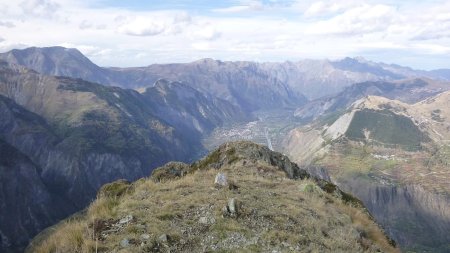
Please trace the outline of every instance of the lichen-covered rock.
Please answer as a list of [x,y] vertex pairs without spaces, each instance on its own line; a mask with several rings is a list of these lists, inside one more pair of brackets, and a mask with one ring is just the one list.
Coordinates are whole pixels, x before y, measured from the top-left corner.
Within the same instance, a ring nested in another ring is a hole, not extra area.
[[221,186],[223,187],[228,185],[228,181],[226,175],[224,173],[220,173],[220,171],[216,176],[214,182],[215,185],[217,186]]
[[124,225],[122,224],[126,224],[132,221],[133,220],[133,216],[132,215],[128,215],[119,220],[119,224]]

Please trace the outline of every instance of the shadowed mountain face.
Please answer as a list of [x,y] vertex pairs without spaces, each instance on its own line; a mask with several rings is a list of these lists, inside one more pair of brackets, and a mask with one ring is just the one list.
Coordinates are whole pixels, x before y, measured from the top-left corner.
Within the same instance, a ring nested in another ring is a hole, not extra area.
[[[41,174],[43,172],[41,166],[30,159],[24,152],[30,152],[45,153],[47,148],[53,144],[57,139],[43,119],[37,115],[26,110],[9,99],[0,95],[0,114],[2,118],[0,125],[0,201],[0,250],[7,248],[19,248],[27,244],[29,239],[33,237],[37,232],[59,220],[75,209],[73,203],[65,200],[56,193],[50,190]],[[18,150],[14,145],[23,147],[23,151]]]
[[248,120],[251,118],[248,112],[243,111],[238,107],[225,100],[217,98],[212,96],[208,96],[182,83],[169,81],[160,79],[155,84],[155,86],[148,88],[142,95],[155,115],[167,122],[178,129],[183,129],[184,131],[193,133],[190,137],[197,140],[210,132],[216,127],[222,125],[226,122],[238,122]]
[[[199,141],[185,137],[176,129],[154,115],[148,105],[143,96],[134,91],[104,86],[70,78],[45,76],[18,66],[9,67],[4,63],[0,68],[1,115],[0,135],[5,151],[2,155],[2,159],[11,159],[4,162],[1,171],[2,188],[0,195],[8,204],[1,214],[1,218],[9,221],[1,224],[2,249],[23,247],[37,232],[61,218],[85,207],[92,199],[100,186],[115,179],[124,178],[132,180],[148,175],[152,169],[170,160],[179,160],[186,161],[195,156],[201,149]],[[17,203],[25,203],[27,208],[37,205],[35,201],[41,201],[39,206],[26,212],[16,212]],[[11,194],[15,189],[20,189],[20,195]],[[9,153],[14,154],[8,158],[3,155]],[[14,205],[9,198],[14,195]],[[20,182],[17,186],[10,182]]]
[[[156,167],[168,161],[189,161],[204,151],[199,138],[226,122],[236,122],[249,119],[250,115],[228,101],[204,94],[186,85],[161,80],[141,94],[133,90],[105,86],[78,79],[43,75],[18,65],[0,62],[0,96],[2,103],[2,121],[0,125],[0,140],[5,143],[5,152],[22,154],[10,157],[20,165],[10,162],[11,168],[2,167],[2,170],[18,170],[8,175],[18,180],[25,175],[19,169],[23,167],[30,171],[28,181],[39,182],[36,187],[42,186],[41,190],[35,191],[27,190],[27,185],[23,186],[24,193],[16,197],[17,203],[23,202],[33,206],[32,200],[41,200],[44,205],[36,209],[34,214],[19,212],[12,216],[2,213],[2,218],[9,218],[12,223],[2,223],[6,227],[0,227],[3,248],[18,249],[39,231],[61,218],[85,207],[92,199],[99,187],[108,182],[121,178],[132,180],[148,175]],[[33,215],[39,215],[40,222],[34,225],[12,226],[27,221]],[[11,185],[6,183],[1,196],[8,196],[13,189]],[[17,205],[8,205],[8,212]],[[1,180],[7,180],[6,176]]]

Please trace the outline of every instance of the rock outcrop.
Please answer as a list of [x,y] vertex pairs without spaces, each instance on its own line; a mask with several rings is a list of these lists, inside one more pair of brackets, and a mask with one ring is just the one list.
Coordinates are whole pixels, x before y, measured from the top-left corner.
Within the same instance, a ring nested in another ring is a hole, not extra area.
[[[373,221],[359,201],[328,182],[312,177],[303,169],[290,162],[288,158],[265,147],[247,142],[226,143],[203,159],[190,165],[169,165],[156,170],[150,179],[141,179],[132,184],[131,189],[119,197],[109,197],[104,193],[90,206],[82,217],[65,222],[55,227],[52,233],[37,238],[28,249],[29,252],[50,252],[56,248],[65,252],[86,251],[93,249],[100,251],[111,251],[122,250],[134,252],[238,251],[289,252],[295,251],[346,252],[398,252],[393,243]],[[214,187],[214,180],[218,172],[226,175],[239,188]],[[186,172],[175,178],[169,173],[160,173],[176,167]],[[62,235],[76,235],[78,239],[74,241],[71,236]],[[168,175],[167,181],[162,179],[161,175]],[[317,190],[303,190],[309,188]]]

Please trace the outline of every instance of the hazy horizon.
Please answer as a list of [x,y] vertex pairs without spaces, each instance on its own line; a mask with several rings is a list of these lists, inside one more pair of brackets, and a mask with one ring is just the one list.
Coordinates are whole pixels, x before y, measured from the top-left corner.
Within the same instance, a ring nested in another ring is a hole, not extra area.
[[401,65],[424,70],[450,68],[447,60],[450,55],[450,5],[449,1],[400,1],[384,0],[344,1],[256,0],[208,1],[153,1],[149,2],[133,1],[118,2],[110,0],[81,1],[61,0],[25,0],[14,2],[0,1],[2,12],[0,20],[0,52],[29,47],[62,46],[78,49],[95,63],[101,66],[128,67],[149,65],[155,63],[191,62],[199,59],[210,58],[226,61],[246,61],[269,62],[297,61],[304,59],[338,59],[361,56],[370,61]]

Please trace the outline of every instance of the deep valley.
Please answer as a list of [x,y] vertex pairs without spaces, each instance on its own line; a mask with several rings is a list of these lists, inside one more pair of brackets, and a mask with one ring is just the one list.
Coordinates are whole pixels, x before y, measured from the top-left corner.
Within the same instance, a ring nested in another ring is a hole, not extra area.
[[[300,180],[313,180],[311,196],[302,192],[298,197],[314,202],[317,195],[323,205],[337,203],[332,212],[346,217],[356,212],[355,206],[345,207],[347,192],[362,200],[356,207],[369,212],[362,217],[365,225],[372,217],[379,225],[371,228],[377,236],[355,235],[350,243],[367,251],[383,250],[396,252],[385,242],[392,238],[401,250],[417,252],[448,252],[450,224],[450,152],[450,81],[432,72],[350,58],[335,61],[321,60],[275,63],[236,62],[205,59],[183,64],[158,64],[137,68],[105,68],[97,66],[77,50],[57,47],[14,50],[0,55],[0,110],[2,117],[0,125],[0,198],[2,205],[0,212],[0,250],[10,252],[22,252],[32,238],[48,227],[57,224],[56,229],[79,232],[84,241],[76,249],[90,251],[96,242],[86,237],[80,226],[116,226],[129,210],[138,213],[131,215],[142,220],[138,201],[141,191],[165,191],[191,188],[208,192],[207,182],[192,186],[204,176],[211,181],[217,171],[224,171],[236,179],[238,186],[259,199],[261,192],[249,190],[248,185],[258,185],[282,189],[276,181],[284,182],[278,170],[286,172],[291,180],[295,173],[309,173]],[[222,220],[216,205],[212,204],[204,227],[195,228],[198,234],[208,227],[216,237],[224,239],[238,236],[250,251],[258,249],[267,250],[271,244],[244,243],[265,238],[281,243],[274,234],[251,234],[251,228],[272,224],[267,214],[245,213],[250,217],[264,220],[264,224],[250,224],[243,220],[231,221],[235,227],[218,227],[231,220]],[[162,226],[153,232],[132,220],[125,223],[138,232],[128,239],[130,247],[161,247],[158,237],[136,238],[137,234],[165,233],[171,220],[181,226],[187,226],[194,219],[184,202],[174,198],[174,206],[167,206],[167,216],[150,218]],[[281,251],[301,246],[333,252],[333,245],[347,249],[341,239],[322,241],[317,245],[310,239],[298,243],[299,238],[286,237]],[[116,200],[96,194],[102,186],[120,179],[130,180],[132,191]],[[181,230],[172,235],[173,240],[163,250],[202,250],[195,237],[183,242]],[[58,235],[43,233],[38,238],[49,238],[37,252],[54,252]],[[158,170],[165,176],[180,178],[165,185],[141,178],[154,177]],[[104,237],[104,251],[126,247]],[[359,231],[356,223],[331,220],[351,230]],[[85,213],[79,213],[81,220],[59,221],[90,206]],[[233,191],[214,191],[209,194],[240,197]],[[290,188],[300,187],[310,181],[286,181]],[[120,241],[129,234],[121,229],[113,237]],[[231,249],[216,245],[211,241],[206,242],[208,249]],[[196,195],[201,203],[211,203],[208,196]],[[310,212],[325,215],[322,205]],[[261,178],[253,176],[264,171],[271,172]],[[223,144],[243,140],[259,144],[241,143]],[[279,202],[289,210],[296,205]],[[98,221],[91,212],[101,212]],[[150,204],[153,209],[158,202],[155,198]],[[290,233],[280,227],[279,234]],[[212,217],[221,224],[207,221]],[[190,163],[174,165],[171,161]],[[275,190],[286,199],[290,196]],[[253,170],[245,171],[246,164]],[[330,191],[329,187],[343,190]],[[246,182],[238,180],[241,175]]]

